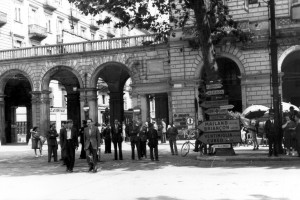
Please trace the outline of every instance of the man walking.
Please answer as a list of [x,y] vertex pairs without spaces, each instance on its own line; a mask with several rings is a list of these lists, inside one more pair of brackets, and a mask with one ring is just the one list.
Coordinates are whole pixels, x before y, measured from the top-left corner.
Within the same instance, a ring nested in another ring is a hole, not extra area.
[[105,145],[105,154],[110,153],[111,153],[111,141],[112,143],[111,137],[112,139],[111,132],[111,128],[109,124],[107,124],[106,128],[105,126],[103,130],[103,134]]
[[64,152],[65,150],[65,162],[67,167],[66,171],[69,172],[73,172],[74,165],[75,163],[75,150],[79,149],[78,148],[78,137],[77,132],[75,128],[73,128],[73,121],[69,119],[67,122],[67,126],[66,129],[62,129],[62,148]]
[[265,129],[266,137],[268,138],[269,152],[268,157],[271,157],[274,152],[274,156],[278,157],[278,144],[277,139],[278,141],[278,134],[277,136],[275,130],[274,117],[274,113],[271,113],[271,110],[269,110],[269,118],[266,122],[265,125]]
[[177,140],[178,131],[176,127],[175,128],[174,124],[171,124],[171,126],[167,131],[169,138],[169,142],[172,155],[178,155],[177,146],[176,140]]
[[57,139],[55,139],[59,136],[56,130],[56,126],[54,122],[53,124],[50,125],[50,129],[47,133],[46,135],[48,147],[48,162],[51,162],[52,153],[54,156],[54,162],[57,162],[57,150],[58,146]]
[[98,127],[94,126],[91,119],[88,119],[87,122],[87,126],[84,130],[84,147],[86,151],[87,161],[89,165],[89,171],[97,172],[97,152],[98,148],[100,148],[101,139],[100,134]]
[[150,157],[152,161],[154,161],[154,157],[155,155],[155,160],[158,161],[159,161],[158,156],[158,134],[156,129],[154,129],[153,124],[150,123],[149,126],[148,136],[147,136],[149,143],[148,141],[148,145],[150,148]]
[[82,127],[81,127],[79,132],[81,147],[81,151],[79,160],[80,159],[86,159],[86,154],[84,146],[84,130],[87,126],[87,122],[86,120],[82,120]]
[[112,137],[112,141],[114,146],[114,160],[118,160],[118,156],[117,147],[119,150],[119,160],[123,160],[122,151],[122,142],[124,138],[123,139],[122,131],[122,127],[119,123],[117,119],[115,119],[114,124],[111,128]]

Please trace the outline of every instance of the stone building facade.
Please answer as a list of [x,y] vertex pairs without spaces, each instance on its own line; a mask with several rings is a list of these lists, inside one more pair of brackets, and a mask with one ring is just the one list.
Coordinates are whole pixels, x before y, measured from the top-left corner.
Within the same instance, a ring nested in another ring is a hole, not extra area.
[[[144,41],[153,40],[154,36],[140,37],[134,37],[127,39],[106,40],[69,45],[46,46],[23,50],[0,51],[0,130],[2,142],[14,142],[10,138],[13,131],[7,131],[13,123],[12,113],[15,106],[25,103],[32,114],[27,116],[33,125],[38,125],[43,130],[47,129],[49,121],[49,81],[53,79],[58,80],[65,85],[68,98],[68,117],[73,118],[77,127],[80,123],[80,120],[86,118],[83,109],[86,100],[89,106],[89,117],[95,120],[97,119],[97,79],[102,78],[108,85],[110,100],[110,115],[122,121],[123,111],[123,93],[122,89],[129,76],[132,80],[132,104],[137,111],[134,117],[143,121],[149,120],[149,101],[155,99],[158,119],[166,119],[168,123],[174,122],[181,127],[187,128],[186,119],[193,118],[195,123],[190,126],[195,128],[203,113],[197,102],[198,94],[198,89],[203,83],[203,64],[200,50],[193,49],[189,37],[178,32],[175,37],[171,37],[169,44],[155,43],[149,46],[142,45]],[[259,104],[272,107],[271,76],[271,67],[269,53],[269,33],[268,8],[264,1],[251,1],[250,6],[245,6],[247,1],[231,0],[227,3],[234,18],[239,21],[239,25],[246,31],[255,32],[254,41],[248,44],[243,44],[231,38],[226,38],[215,47],[220,75],[223,79],[224,87],[229,97],[229,103],[234,105],[236,111],[241,111],[251,104]],[[283,100],[290,101],[299,106],[300,93],[297,88],[300,87],[298,68],[299,40],[299,31],[300,24],[295,13],[298,11],[293,3],[287,0],[278,0],[276,4],[276,17],[278,41],[278,69],[280,76],[280,90]],[[21,101],[10,101],[15,87],[19,87],[17,83],[24,85],[27,97]],[[63,48],[63,52],[56,50]],[[50,52],[44,50],[50,48]]]

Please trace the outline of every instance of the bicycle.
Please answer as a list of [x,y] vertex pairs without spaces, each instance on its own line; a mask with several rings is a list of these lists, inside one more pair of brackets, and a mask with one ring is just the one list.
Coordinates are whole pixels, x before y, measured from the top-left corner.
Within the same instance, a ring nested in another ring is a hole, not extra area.
[[[193,140],[195,136],[195,130],[190,130],[189,130],[187,135],[187,141],[182,145],[181,150],[181,156],[184,157],[189,153],[190,149],[190,145],[194,146],[195,148],[195,145],[189,140]],[[190,133],[189,131],[191,131]]]

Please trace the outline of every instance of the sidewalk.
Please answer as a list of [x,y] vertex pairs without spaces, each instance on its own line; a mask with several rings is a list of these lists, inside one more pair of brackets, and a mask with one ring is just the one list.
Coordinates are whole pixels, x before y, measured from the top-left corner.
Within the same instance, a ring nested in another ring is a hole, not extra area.
[[268,147],[263,146],[259,146],[259,150],[252,151],[253,147],[251,146],[241,146],[239,147],[234,147],[234,150],[236,155],[230,156],[207,156],[205,155],[197,156],[197,160],[204,161],[250,161],[248,162],[255,161],[266,161],[264,162],[271,161],[300,161],[300,158],[296,156],[279,155],[278,157],[272,156],[273,157],[268,157]]

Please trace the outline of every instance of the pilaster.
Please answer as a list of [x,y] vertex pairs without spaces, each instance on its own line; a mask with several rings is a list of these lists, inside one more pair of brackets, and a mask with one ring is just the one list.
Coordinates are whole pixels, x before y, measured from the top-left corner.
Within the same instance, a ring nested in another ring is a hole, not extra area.
[[1,144],[5,144],[6,143],[5,130],[5,103],[4,99],[5,95],[4,94],[0,94],[0,140]]

